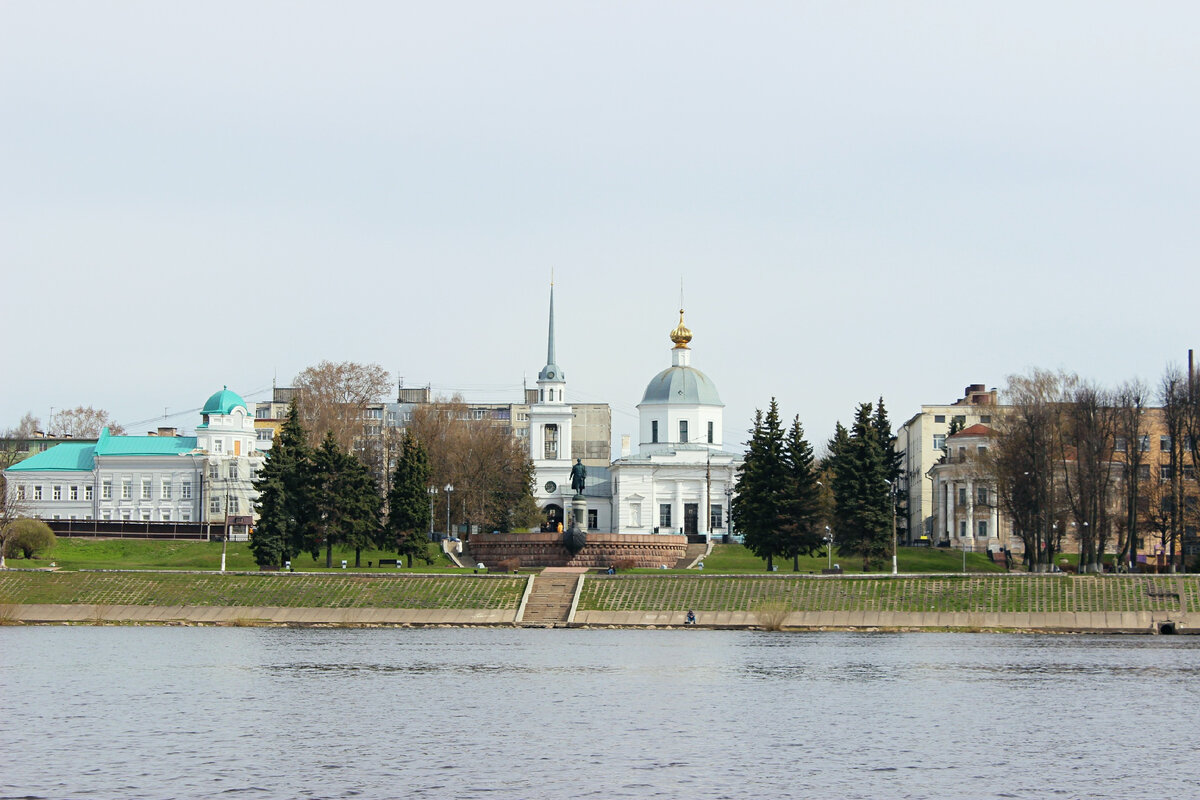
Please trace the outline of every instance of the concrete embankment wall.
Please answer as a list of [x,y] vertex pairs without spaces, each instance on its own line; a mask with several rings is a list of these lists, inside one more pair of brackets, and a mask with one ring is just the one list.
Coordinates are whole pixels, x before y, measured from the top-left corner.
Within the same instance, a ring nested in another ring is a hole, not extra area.
[[[698,612],[696,626],[723,629],[777,627],[814,630],[863,629],[910,630],[972,630],[1104,633],[1161,633],[1164,625],[1170,625],[1170,632],[1183,634],[1200,633],[1200,615],[1133,612],[986,613],[950,612],[876,612],[856,611],[789,612],[780,622],[768,613],[719,612]],[[577,613],[574,624],[592,627],[668,627],[685,625],[686,612],[608,611],[585,611]]]
[[[683,625],[688,609],[695,611],[698,626],[717,628],[1038,630],[1096,632],[1200,632],[1200,576],[1051,576],[993,575],[818,576],[678,574],[588,575],[557,624],[597,627],[659,627]],[[151,572],[30,572],[0,571],[0,623],[267,624],[302,625],[520,625],[532,575],[504,575],[198,574]]]

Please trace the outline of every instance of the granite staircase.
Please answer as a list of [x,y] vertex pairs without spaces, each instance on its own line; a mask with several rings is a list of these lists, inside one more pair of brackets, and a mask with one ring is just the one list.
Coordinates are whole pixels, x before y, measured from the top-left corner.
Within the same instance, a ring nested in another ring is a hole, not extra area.
[[581,568],[567,568],[547,568],[533,578],[533,585],[527,600],[520,625],[549,627],[565,626],[568,621],[571,605],[578,584],[586,570]]

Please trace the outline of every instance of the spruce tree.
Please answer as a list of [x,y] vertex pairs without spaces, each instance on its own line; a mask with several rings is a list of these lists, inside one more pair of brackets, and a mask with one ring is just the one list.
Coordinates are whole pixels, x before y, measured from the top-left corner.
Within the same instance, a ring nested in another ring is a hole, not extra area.
[[356,567],[362,549],[378,543],[380,500],[376,486],[368,471],[356,457],[341,450],[331,430],[312,457],[312,468],[308,485],[311,495],[311,517],[314,534],[308,545],[314,549],[324,546],[326,555],[326,568],[332,568],[332,549],[335,544],[353,547],[356,552]]
[[287,417],[267,456],[264,464],[253,484],[259,495],[257,502],[259,519],[250,542],[250,548],[259,566],[282,566],[301,550],[302,530],[304,526],[307,475],[309,456],[306,433],[300,422],[297,406],[294,401],[289,405]]
[[387,529],[399,555],[406,558],[408,567],[412,567],[414,554],[429,564],[432,560],[427,547],[428,539],[427,531],[431,523],[429,490],[431,471],[427,451],[407,430],[402,441],[400,457],[397,462],[388,499],[388,512]]
[[731,512],[736,527],[742,533],[745,546],[767,562],[768,571],[773,569],[773,556],[785,553],[781,531],[785,521],[787,488],[789,480],[784,458],[783,433],[780,423],[777,401],[772,398],[767,415],[757,410],[748,451],[738,474],[737,496],[733,500]]
[[787,476],[786,493],[784,500],[784,521],[781,531],[781,553],[793,559],[793,571],[799,571],[799,555],[812,555],[820,549],[823,541],[823,531],[819,530],[820,506],[819,490],[812,448],[805,438],[802,424],[796,415],[784,441],[783,460]]
[[836,505],[835,518],[838,548],[862,556],[864,571],[881,564],[891,548],[891,529],[890,488],[886,481],[887,465],[876,429],[872,423],[872,408],[870,402],[858,406],[854,422],[848,433],[839,425],[840,438],[834,458],[834,490]]

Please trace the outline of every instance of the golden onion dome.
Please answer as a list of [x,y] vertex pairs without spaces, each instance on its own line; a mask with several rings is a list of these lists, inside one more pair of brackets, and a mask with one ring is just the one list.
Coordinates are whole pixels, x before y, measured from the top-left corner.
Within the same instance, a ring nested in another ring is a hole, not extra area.
[[684,311],[681,307],[680,312],[680,321],[676,328],[671,331],[670,338],[675,344],[675,349],[688,349],[688,345],[693,337],[692,333],[684,324],[683,317]]

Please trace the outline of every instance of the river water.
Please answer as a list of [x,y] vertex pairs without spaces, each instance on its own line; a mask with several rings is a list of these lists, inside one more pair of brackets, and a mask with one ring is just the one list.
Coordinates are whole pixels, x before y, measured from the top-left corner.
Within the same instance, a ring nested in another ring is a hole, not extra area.
[[0,798],[330,798],[337,797],[522,798],[662,798],[1200,797],[1200,637],[1095,637],[967,634],[890,634],[518,629],[323,629],[76,627],[0,627]]

